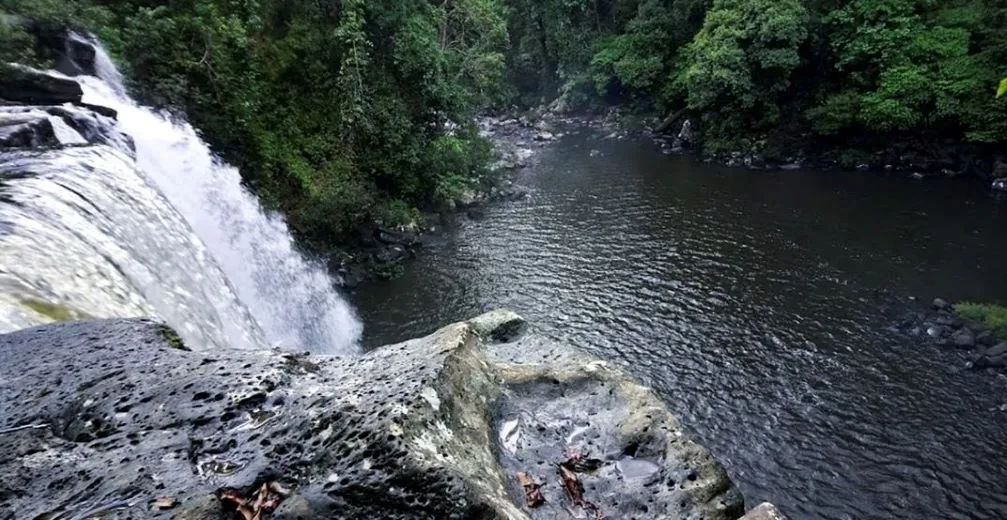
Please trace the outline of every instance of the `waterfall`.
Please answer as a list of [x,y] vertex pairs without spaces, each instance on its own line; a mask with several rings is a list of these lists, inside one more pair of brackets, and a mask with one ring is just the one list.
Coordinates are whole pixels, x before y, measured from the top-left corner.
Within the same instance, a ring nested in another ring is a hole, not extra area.
[[131,137],[136,149],[109,139],[109,145],[70,147],[42,152],[0,152],[0,329],[9,330],[45,321],[55,313],[73,317],[158,316],[177,329],[185,341],[209,347],[257,348],[265,345],[341,354],[354,353],[363,328],[323,265],[305,258],[298,250],[282,217],[266,211],[242,184],[238,170],[218,160],[192,127],[139,105],[127,96],[121,76],[99,44],[94,68],[100,77],[78,76],[86,103],[113,108],[118,112],[117,130]]

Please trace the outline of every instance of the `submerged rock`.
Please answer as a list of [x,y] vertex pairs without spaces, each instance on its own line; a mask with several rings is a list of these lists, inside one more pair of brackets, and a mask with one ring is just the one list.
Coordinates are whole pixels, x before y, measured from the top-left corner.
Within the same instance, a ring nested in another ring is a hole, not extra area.
[[[0,336],[0,428],[5,446],[0,455],[0,517],[32,518],[52,513],[74,518],[98,508],[117,505],[108,518],[182,518],[197,520],[222,518],[216,491],[228,487],[244,493],[276,480],[291,491],[271,519],[376,518],[389,519],[460,518],[560,519],[573,507],[557,481],[556,466],[574,450],[590,454],[601,466],[577,476],[585,485],[584,497],[610,518],[671,518],[736,519],[744,513],[741,495],[709,452],[689,439],[677,421],[655,395],[607,363],[545,338],[512,331],[518,315],[499,312],[442,329],[428,337],[386,347],[356,358],[317,357],[272,351],[190,351],[172,339],[164,326],[150,320],[117,320],[48,326]],[[515,476],[520,471],[543,483],[544,505],[530,510]],[[517,341],[486,347],[479,336]],[[172,509],[160,509],[170,496]]]

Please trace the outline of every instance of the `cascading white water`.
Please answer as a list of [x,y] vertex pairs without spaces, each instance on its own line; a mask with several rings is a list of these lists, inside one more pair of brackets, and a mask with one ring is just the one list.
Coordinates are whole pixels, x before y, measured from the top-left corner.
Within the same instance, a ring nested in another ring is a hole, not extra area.
[[189,346],[205,348],[265,348],[258,326],[240,303],[204,247],[166,200],[136,170],[131,156],[107,146],[77,147],[41,152],[7,152],[0,155],[0,219],[5,224],[0,233],[0,328],[6,332],[38,324],[49,319],[158,316],[174,327]]
[[[6,310],[25,307],[25,302],[54,301],[92,317],[158,315],[180,331],[184,339],[212,346],[254,347],[264,344],[338,354],[354,353],[363,327],[322,265],[309,260],[299,253],[281,216],[266,212],[241,183],[239,171],[217,160],[190,125],[176,122],[139,105],[127,96],[121,76],[102,47],[97,46],[96,68],[99,78],[75,77],[85,90],[84,102],[114,108],[118,113],[118,128],[135,141],[135,168],[125,150],[113,150],[106,146],[51,151],[17,160],[0,161],[0,172],[10,181],[0,186],[0,197],[7,197],[12,207],[0,211],[0,223],[11,226],[0,240],[0,281],[16,301],[6,301]],[[8,329],[32,324],[31,313],[1,312],[0,327]],[[74,284],[74,272],[100,271],[100,276],[81,275]],[[30,229],[34,223],[51,231],[48,235]],[[47,215],[40,209],[54,204],[60,206]],[[258,340],[260,326],[266,338]]]

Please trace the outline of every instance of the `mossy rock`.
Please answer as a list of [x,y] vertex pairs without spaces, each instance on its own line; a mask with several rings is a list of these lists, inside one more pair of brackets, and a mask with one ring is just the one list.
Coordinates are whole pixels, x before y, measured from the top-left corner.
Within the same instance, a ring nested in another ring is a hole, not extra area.
[[87,314],[65,306],[31,298],[24,298],[20,300],[22,305],[31,310],[50,319],[55,322],[62,322],[82,320],[91,318]]

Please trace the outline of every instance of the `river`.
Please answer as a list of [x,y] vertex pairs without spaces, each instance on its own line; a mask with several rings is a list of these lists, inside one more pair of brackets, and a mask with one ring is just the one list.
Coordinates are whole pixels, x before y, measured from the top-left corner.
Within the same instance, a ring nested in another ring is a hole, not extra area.
[[506,307],[522,313],[540,332],[567,340],[628,369],[657,390],[687,426],[723,462],[751,505],[770,500],[797,519],[932,518],[1007,519],[1007,378],[965,369],[966,356],[893,333],[879,306],[893,299],[908,312],[933,298],[1007,301],[1007,279],[1000,264],[1007,255],[1007,203],[995,200],[981,184],[949,180],[916,181],[868,173],[796,171],[756,172],[722,168],[662,154],[650,141],[605,141],[586,131],[545,150],[520,180],[533,191],[527,200],[490,206],[479,220],[463,220],[431,243],[399,280],[368,286],[353,298],[366,325],[368,345],[374,346],[417,336],[491,308]]

